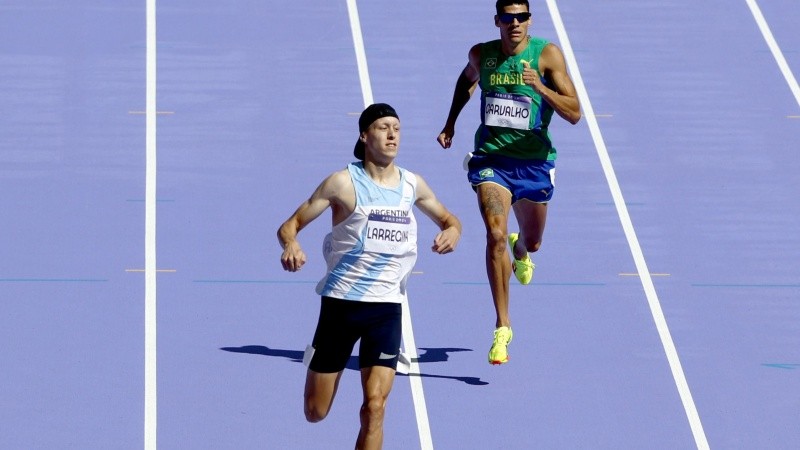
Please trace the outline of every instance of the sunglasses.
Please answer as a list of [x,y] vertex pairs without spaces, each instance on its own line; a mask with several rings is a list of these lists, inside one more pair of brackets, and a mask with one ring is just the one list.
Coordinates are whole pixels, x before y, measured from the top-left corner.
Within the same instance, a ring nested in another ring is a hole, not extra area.
[[526,22],[531,16],[531,12],[526,12],[522,13],[515,13],[517,14],[509,13],[503,13],[498,16],[500,22],[507,24],[511,24],[516,19],[520,23]]

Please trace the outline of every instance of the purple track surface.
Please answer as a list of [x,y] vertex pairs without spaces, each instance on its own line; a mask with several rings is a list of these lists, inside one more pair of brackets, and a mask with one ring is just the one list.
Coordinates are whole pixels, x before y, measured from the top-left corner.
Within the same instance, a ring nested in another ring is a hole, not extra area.
[[[282,272],[275,230],[325,175],[349,163],[363,101],[346,1],[160,0],[158,4],[157,232],[158,370],[158,446],[163,449],[351,449],[358,429],[359,373],[348,367],[330,416],[318,425],[304,422],[302,352],[315,328],[319,299],[312,289],[325,270],[319,249],[330,224],[323,217],[300,234],[310,260],[299,274]],[[709,447],[721,449],[800,448],[800,157],[800,107],[744,0],[593,1],[563,0],[557,3]],[[403,139],[398,164],[421,174],[466,227],[457,253],[440,257],[427,250],[436,228],[420,214],[420,256],[409,286],[413,328],[432,446],[439,449],[689,449],[698,447],[585,118],[575,127],[555,117],[551,131],[559,152],[557,186],[533,284],[511,284],[511,311],[515,334],[509,363],[498,368],[485,362],[495,320],[484,269],[484,230],[461,164],[479,118],[475,98],[460,116],[453,150],[443,151],[435,142],[448,110],[455,80],[473,43],[497,38],[492,1],[374,1],[358,3],[374,101],[392,103],[403,121]],[[0,0],[0,269],[0,449],[135,449],[144,446],[145,296],[145,2],[89,0]],[[421,447],[409,376],[398,376],[387,408],[384,449]],[[791,73],[800,74],[800,12],[796,0],[757,0]],[[546,2],[536,1],[532,34],[560,42]]]

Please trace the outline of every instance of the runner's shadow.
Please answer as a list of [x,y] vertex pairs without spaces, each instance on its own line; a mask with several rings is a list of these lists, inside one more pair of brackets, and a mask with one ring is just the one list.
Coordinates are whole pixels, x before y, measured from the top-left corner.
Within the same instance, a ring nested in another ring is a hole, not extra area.
[[[412,358],[412,362],[423,363],[446,362],[449,358],[449,354],[455,352],[472,351],[471,349],[457,348],[419,348],[419,350],[423,350],[424,352],[416,358]],[[406,375],[398,374],[401,376],[417,376],[429,378],[437,378],[458,380],[470,385],[486,385],[490,383],[483,381],[477,377],[460,377],[439,375],[419,373],[420,374],[410,373]]]
[[[248,345],[240,347],[222,347],[221,350],[236,353],[242,353],[284,358],[293,362],[302,363],[304,351],[295,350],[275,349],[259,345]],[[419,348],[425,352],[412,360],[419,363],[445,362],[450,358],[448,353],[473,350],[460,348]],[[416,376],[430,378],[450,379],[460,381],[470,385],[487,385],[488,383],[477,377],[465,377],[438,375],[419,373],[412,373],[408,374],[398,374],[398,376]],[[359,371],[358,360],[356,356],[350,356],[345,369]]]
[[471,349],[457,348],[420,348],[418,349],[426,351],[415,360],[420,363],[441,362],[446,362],[449,358],[449,353],[456,352],[472,351]]
[[[249,346],[235,347],[222,347],[220,350],[237,353],[243,353],[260,355],[285,358],[293,362],[302,363],[304,352],[295,350],[273,349],[265,346],[257,345],[247,345]],[[359,371],[359,369],[357,357],[351,356],[346,365],[346,369]]]

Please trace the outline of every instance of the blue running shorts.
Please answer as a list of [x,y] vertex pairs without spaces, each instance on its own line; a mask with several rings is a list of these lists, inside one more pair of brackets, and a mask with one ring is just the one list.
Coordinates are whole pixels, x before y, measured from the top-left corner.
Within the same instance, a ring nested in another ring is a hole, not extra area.
[[471,156],[467,162],[468,179],[474,190],[481,184],[490,182],[501,186],[510,192],[512,196],[512,204],[521,199],[526,199],[538,203],[547,203],[552,197],[554,189],[555,167],[555,162],[550,160],[527,160],[507,157],[500,155],[490,155],[478,153]]

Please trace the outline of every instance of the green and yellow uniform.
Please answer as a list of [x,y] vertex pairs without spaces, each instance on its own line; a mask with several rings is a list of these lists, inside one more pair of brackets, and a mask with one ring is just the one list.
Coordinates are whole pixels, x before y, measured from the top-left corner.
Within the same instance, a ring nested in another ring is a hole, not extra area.
[[540,54],[549,41],[540,38],[528,37],[528,46],[518,55],[511,56],[503,54],[500,39],[481,44],[480,54],[481,124],[475,134],[475,154],[485,154],[500,155],[519,159],[556,160],[556,151],[551,142],[548,131],[548,127],[554,110],[530,87],[522,81],[523,61],[527,62],[531,68],[538,68]]

